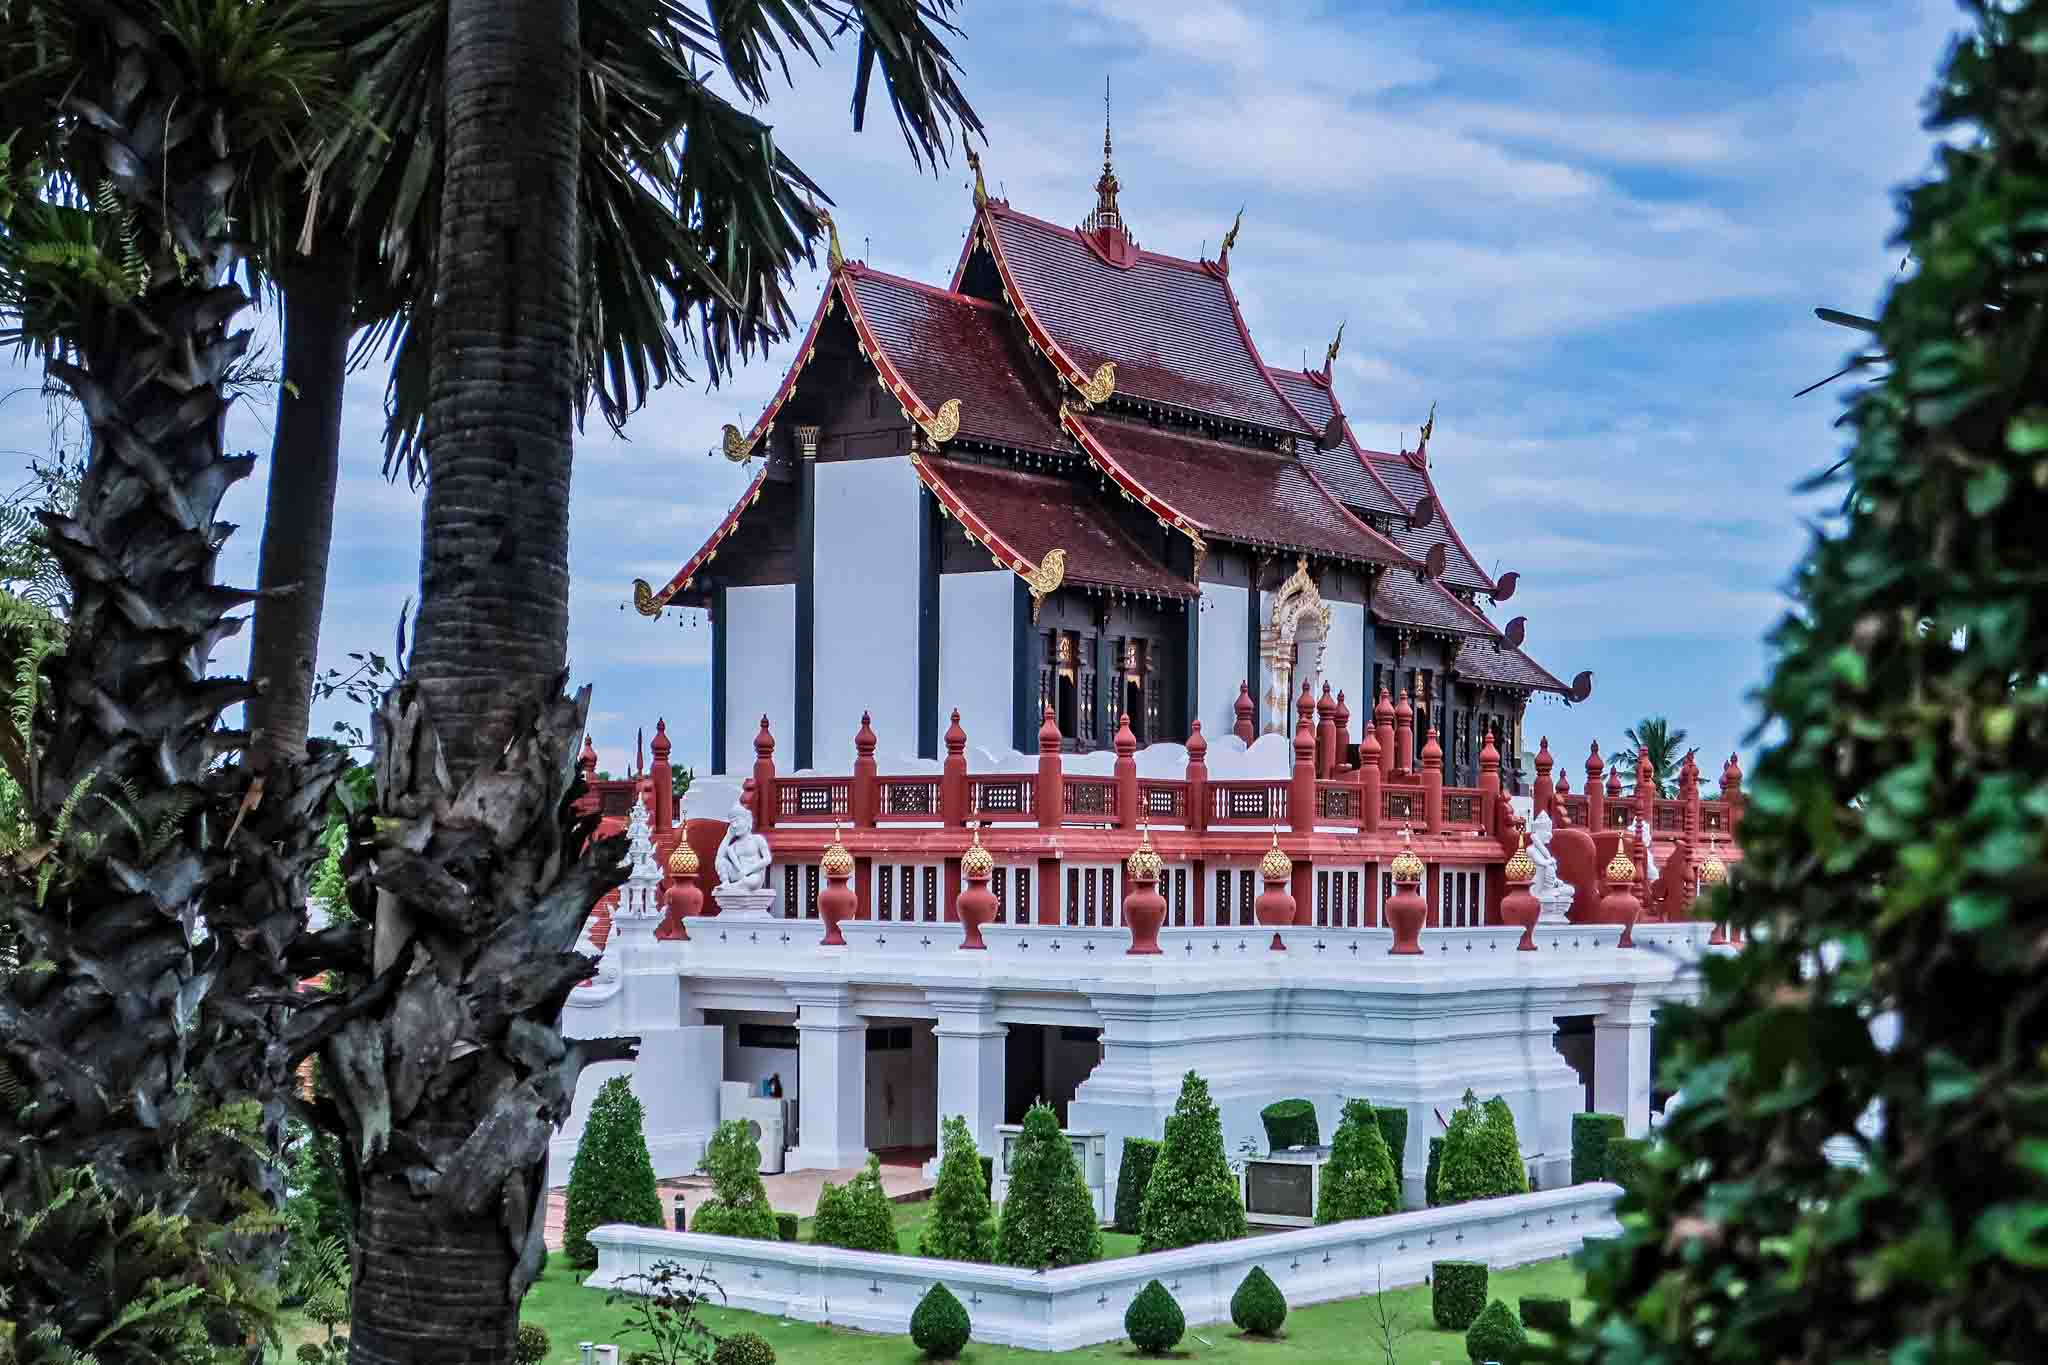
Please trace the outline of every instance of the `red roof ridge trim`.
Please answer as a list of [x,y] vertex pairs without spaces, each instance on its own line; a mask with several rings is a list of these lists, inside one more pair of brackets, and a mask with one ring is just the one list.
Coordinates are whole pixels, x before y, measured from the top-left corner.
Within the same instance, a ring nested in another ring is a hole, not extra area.
[[985,240],[996,268],[1006,302],[1024,325],[1031,344],[1052,361],[1057,372],[1078,391],[1085,389],[1091,377],[1064,350],[1033,312],[1022,290],[1017,285],[994,227],[995,200],[978,207],[975,228],[968,237],[969,252],[978,238]]
[[668,582],[659,592],[650,592],[644,580],[634,580],[635,608],[643,615],[656,616],[675,594],[689,587],[697,571],[715,556],[718,545],[736,529],[744,511],[757,500],[767,476],[766,462],[727,515],[698,551]]
[[[1363,470],[1394,506],[1407,510],[1408,506],[1372,467],[1365,451],[1349,424],[1330,379],[1317,371],[1287,369],[1281,372],[1290,374],[1299,373],[1304,379],[1324,389],[1336,417],[1340,420],[1346,443],[1359,460]],[[1262,364],[1281,399],[1311,433],[1316,431],[1314,425],[1271,376],[1275,373]],[[1320,441],[1320,432],[1316,432],[1314,439]]]
[[1199,582],[1201,564],[1208,551],[1203,534],[1208,528],[1155,495],[1117,462],[1076,413],[1063,403],[1059,419],[1062,427],[1075,438],[1092,463],[1160,522],[1180,531],[1187,536],[1195,550],[1195,571],[1193,577]]
[[[984,209],[1065,235],[1084,247],[1090,247],[1087,234],[1076,228],[1054,222],[1014,208],[1005,200],[991,199]],[[1207,269],[1213,262],[1189,259],[1159,252],[1133,244],[1132,264],[1145,259],[1190,272],[1214,273]]]
[[774,417],[794,393],[797,380],[813,349],[825,319],[832,311],[832,301],[839,290],[841,276],[845,266],[833,272],[816,311],[792,361],[776,391],[744,439],[750,452],[771,431]]
[[892,396],[907,416],[920,427],[927,427],[937,419],[937,408],[927,403],[911,386],[863,314],[855,290],[850,283],[836,282],[836,287],[846,303],[848,315],[863,355],[875,369]]
[[964,501],[914,447],[909,456],[910,462],[920,481],[959,523],[970,539],[991,551],[991,557],[999,567],[1008,569],[1033,586],[1040,565],[1012,546],[980,517],[969,509]]
[[911,288],[921,293],[941,298],[951,302],[992,310],[997,310],[1000,306],[993,301],[962,293],[955,289],[944,287],[868,266],[860,262],[848,262],[844,267],[845,273]]

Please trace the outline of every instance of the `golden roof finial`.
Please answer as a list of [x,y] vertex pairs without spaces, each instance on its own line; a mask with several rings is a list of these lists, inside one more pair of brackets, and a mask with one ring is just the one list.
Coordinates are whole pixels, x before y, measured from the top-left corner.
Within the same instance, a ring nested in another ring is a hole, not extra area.
[[815,212],[828,231],[828,267],[835,272],[844,266],[845,262],[835,222],[829,211],[822,207],[813,205]]
[[827,877],[838,878],[851,877],[855,871],[854,860],[841,842],[840,823],[835,819],[833,829],[833,841],[824,851],[821,858],[821,869]]
[[973,828],[973,843],[962,857],[962,869],[965,876],[978,879],[991,877],[994,866],[993,855],[982,845],[980,837],[980,821],[975,821]]
[[1402,848],[1392,861],[1389,869],[1393,882],[1405,884],[1419,884],[1426,876],[1426,866],[1410,847],[1411,829],[1405,822],[1402,829]]
[[1434,420],[1436,409],[1436,403],[1433,399],[1428,416],[1419,433],[1417,453],[1421,454],[1425,452],[1433,431]]
[[1162,860],[1149,842],[1149,823],[1141,824],[1141,844],[1129,856],[1126,863],[1126,875],[1133,880],[1150,881],[1156,882],[1159,878],[1163,867]]
[[1326,377],[1331,373],[1334,362],[1339,353],[1346,323],[1341,322],[1333,339],[1328,345],[1325,358],[1324,371]]
[[976,150],[970,144],[966,152],[966,160],[974,175],[973,197],[977,208],[987,203],[988,196],[985,185],[981,160]]
[[1083,231],[1091,232],[1101,229],[1124,230],[1117,198],[1120,186],[1113,169],[1112,144],[1110,121],[1110,100],[1109,77],[1105,75],[1105,124],[1102,173],[1097,183],[1098,201],[1094,212],[1084,224]]
[[1230,228],[1226,233],[1222,240],[1219,258],[1219,263],[1227,263],[1228,254],[1233,247],[1241,229],[1244,209],[1241,205]]

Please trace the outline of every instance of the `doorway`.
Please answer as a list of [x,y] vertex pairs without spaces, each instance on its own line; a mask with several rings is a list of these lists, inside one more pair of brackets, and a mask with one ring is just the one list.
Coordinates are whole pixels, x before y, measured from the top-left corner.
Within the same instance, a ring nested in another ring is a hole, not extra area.
[[936,1044],[931,1021],[876,1021],[871,1022],[866,1032],[865,1145],[889,1165],[930,1155],[936,1146]]
[[1052,1106],[1062,1126],[1067,1124],[1069,1102],[1101,1058],[1100,1028],[1010,1024],[1005,1040],[1005,1123],[1020,1124],[1027,1110],[1040,1101]]

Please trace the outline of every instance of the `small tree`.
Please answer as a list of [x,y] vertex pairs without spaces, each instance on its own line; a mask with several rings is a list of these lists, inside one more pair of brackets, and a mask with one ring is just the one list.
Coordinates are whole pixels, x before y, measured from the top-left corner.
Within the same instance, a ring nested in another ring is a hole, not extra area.
[[1503,1098],[1497,1095],[1483,1105],[1484,1117],[1480,1130],[1478,1147],[1481,1168],[1492,1197],[1529,1192],[1528,1171],[1521,1154],[1518,1134],[1512,1110]]
[[747,1121],[730,1119],[720,1124],[706,1148],[702,1166],[711,1178],[713,1195],[697,1208],[690,1222],[690,1231],[715,1235],[772,1239],[777,1237],[776,1219],[759,1174],[760,1152]]
[[1405,1177],[1405,1154],[1409,1122],[1407,1108],[1398,1106],[1376,1107],[1373,1112],[1383,1139],[1387,1145],[1396,1179],[1397,1207],[1400,1201],[1401,1183]]
[[1384,1215],[1399,1210],[1399,1181],[1372,1106],[1364,1099],[1346,1101],[1333,1142],[1330,1160],[1323,1169],[1315,1217],[1317,1224]]
[[1165,1139],[1141,1208],[1140,1251],[1149,1252],[1237,1238],[1246,1235],[1247,1222],[1238,1185],[1225,1156],[1220,1118],[1205,1081],[1194,1071],[1187,1072],[1173,1113],[1167,1120]]
[[1395,1301],[1389,1298],[1384,1282],[1384,1273],[1382,1268],[1377,1272],[1375,1291],[1365,1299],[1365,1324],[1371,1348],[1382,1357],[1381,1365],[1400,1365],[1400,1342],[1418,1330],[1420,1325],[1398,1313]]
[[1453,1113],[1445,1139],[1438,1179],[1438,1198],[1443,1205],[1528,1191],[1526,1167],[1522,1163],[1512,1112],[1498,1095],[1482,1107],[1468,1089],[1458,1110]]
[[1140,1353],[1146,1355],[1162,1355],[1178,1344],[1186,1330],[1185,1316],[1177,1301],[1159,1280],[1153,1279],[1144,1286],[1127,1309],[1124,1323],[1127,1337]]
[[942,1159],[932,1195],[929,1215],[919,1235],[918,1253],[923,1256],[960,1261],[987,1261],[993,1256],[995,1233],[992,1208],[983,1179],[980,1157],[971,1131],[962,1115],[946,1119],[942,1132]]
[[656,1180],[644,1138],[644,1111],[626,1076],[616,1076],[604,1082],[595,1097],[573,1163],[566,1197],[564,1250],[571,1265],[583,1270],[595,1267],[599,1258],[587,1235],[592,1229],[611,1222],[661,1228],[663,1220]]
[[942,1283],[934,1283],[920,1301],[911,1318],[910,1337],[928,1359],[951,1360],[957,1357],[971,1337],[971,1323],[968,1313],[957,1297]]
[[1277,1334],[1285,1319],[1288,1310],[1284,1295],[1263,1268],[1255,1265],[1233,1294],[1230,1305],[1232,1322],[1248,1335],[1270,1337]]
[[1441,1190],[1441,1165],[1446,1138],[1439,1136],[1430,1138],[1425,1175],[1425,1199],[1428,1207],[1437,1207],[1443,1202]]
[[894,1220],[894,1208],[881,1183],[879,1158],[870,1154],[865,1168],[842,1187],[824,1182],[817,1200],[811,1236],[815,1244],[882,1253],[896,1253],[899,1247]]
[[1520,1365],[1527,1343],[1527,1336],[1513,1311],[1502,1300],[1494,1299],[1476,1318],[1467,1332],[1465,1342],[1468,1359],[1476,1365],[1486,1362],[1496,1362],[1500,1365]]
[[1127,1137],[1123,1143],[1116,1198],[1114,1226],[1117,1232],[1135,1235],[1139,1232],[1143,1201],[1162,1144],[1157,1140],[1139,1137]]
[[1093,1202],[1067,1140],[1051,1107],[1039,1103],[1027,1111],[1020,1139],[1013,1150],[1007,1197],[1001,1209],[993,1260],[999,1264],[1045,1269],[1085,1263],[1101,1258],[1102,1236]]

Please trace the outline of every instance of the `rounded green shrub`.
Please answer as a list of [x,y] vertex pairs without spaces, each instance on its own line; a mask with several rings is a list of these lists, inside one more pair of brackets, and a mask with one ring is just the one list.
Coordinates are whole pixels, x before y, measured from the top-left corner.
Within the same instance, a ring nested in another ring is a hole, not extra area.
[[1182,1339],[1186,1329],[1185,1317],[1176,1300],[1159,1280],[1153,1279],[1136,1295],[1127,1310],[1124,1321],[1126,1336],[1142,1355],[1161,1355],[1170,1350]]
[[1158,1140],[1129,1136],[1123,1143],[1114,1213],[1115,1231],[1134,1235],[1139,1232],[1143,1200],[1162,1144]]
[[812,1227],[812,1243],[856,1250],[893,1254],[899,1250],[893,1206],[881,1184],[879,1158],[871,1153],[865,1168],[842,1187],[824,1181],[817,1200]]
[[1284,1296],[1262,1267],[1254,1266],[1234,1292],[1230,1306],[1232,1322],[1242,1331],[1250,1335],[1268,1337],[1276,1335],[1285,1319],[1288,1309]]
[[910,1337],[928,1359],[951,1360],[958,1356],[971,1337],[971,1325],[968,1313],[957,1297],[942,1283],[934,1283],[915,1308],[910,1323]]
[[1515,1315],[1503,1301],[1495,1299],[1476,1318],[1467,1332],[1465,1340],[1468,1359],[1472,1362],[1496,1362],[1500,1365],[1519,1365],[1527,1345],[1527,1336]]
[[1372,1113],[1389,1152],[1396,1179],[1397,1207],[1399,1206],[1401,1183],[1405,1175],[1405,1153],[1408,1131],[1408,1110],[1403,1106],[1374,1107]]
[[1087,1263],[1101,1258],[1103,1243],[1094,1205],[1068,1141],[1051,1107],[1039,1103],[1027,1112],[1012,1158],[1007,1195],[999,1218],[993,1260],[999,1264],[1044,1269]]
[[697,1208],[690,1221],[690,1231],[707,1234],[766,1239],[777,1238],[777,1221],[759,1174],[760,1155],[757,1141],[746,1121],[732,1120],[721,1123],[707,1146],[702,1166],[711,1177],[713,1195]]
[[1440,1187],[1441,1162],[1445,1141],[1444,1137],[1432,1137],[1429,1142],[1428,1156],[1425,1174],[1425,1198],[1427,1206],[1436,1207],[1442,1202]]
[[778,1239],[783,1242],[794,1243],[800,1239],[801,1220],[797,1214],[778,1211],[775,1215],[776,1228]]
[[1247,1235],[1247,1222],[1236,1175],[1231,1171],[1224,1151],[1220,1117],[1202,1077],[1190,1070],[1185,1076],[1174,1111],[1167,1120],[1164,1140],[1142,1203],[1140,1217],[1140,1251],[1149,1252],[1233,1239]]
[[1261,1110],[1261,1118],[1272,1152],[1292,1147],[1313,1147],[1319,1145],[1320,1135],[1314,1104],[1307,1099],[1291,1098],[1274,1102]]
[[581,1269],[595,1268],[599,1256],[587,1233],[600,1225],[620,1223],[659,1228],[664,1225],[659,1192],[643,1134],[644,1111],[626,1076],[616,1076],[604,1082],[595,1097],[573,1163],[566,1196],[564,1249],[571,1264]]
[[1548,1296],[1524,1296],[1518,1301],[1519,1319],[1525,1328],[1560,1334],[1569,1329],[1571,1318],[1570,1299]]
[[550,1338],[546,1330],[537,1323],[522,1320],[518,1326],[513,1355],[514,1365],[544,1365],[550,1351]]
[[1482,1107],[1468,1089],[1459,1108],[1453,1113],[1446,1133],[1437,1184],[1439,1200],[1443,1205],[1528,1192],[1527,1173],[1521,1158],[1512,1112],[1498,1095]]
[[1608,1154],[1611,1143],[1626,1136],[1623,1117],[1613,1114],[1588,1112],[1574,1115],[1572,1125],[1572,1155],[1571,1178],[1574,1185],[1608,1179]]
[[1606,1178],[1630,1193],[1639,1193],[1646,1175],[1650,1143],[1648,1139],[1618,1138],[1610,1143],[1607,1150]]
[[929,1215],[921,1229],[918,1244],[919,1255],[948,1260],[982,1262],[990,1259],[994,1251],[995,1232],[992,1208],[982,1178],[980,1159],[971,1130],[961,1115],[946,1119],[942,1133],[942,1159],[933,1190]]
[[1485,1262],[1446,1260],[1431,1263],[1432,1316],[1438,1327],[1450,1331],[1462,1331],[1472,1325],[1487,1304],[1488,1269]]
[[712,1365],[775,1365],[776,1356],[771,1344],[757,1333],[743,1332],[720,1339],[712,1355]]
[[1317,1224],[1384,1215],[1399,1210],[1399,1181],[1371,1105],[1363,1098],[1346,1101],[1332,1147],[1330,1159],[1323,1170],[1315,1214]]

